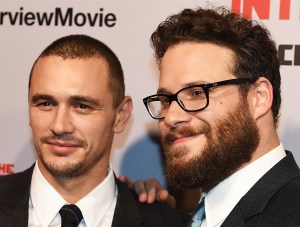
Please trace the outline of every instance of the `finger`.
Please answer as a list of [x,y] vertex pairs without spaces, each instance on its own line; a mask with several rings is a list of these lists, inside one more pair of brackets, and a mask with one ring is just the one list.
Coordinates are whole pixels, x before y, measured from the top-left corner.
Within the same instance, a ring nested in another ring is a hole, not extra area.
[[148,197],[147,199],[147,203],[151,204],[152,203],[157,199],[157,197],[156,195],[162,190],[163,190],[162,186],[161,186],[160,182],[153,178],[150,178],[146,180],[145,183],[146,192]]
[[135,191],[139,198],[139,201],[143,203],[147,201],[148,197],[146,188],[145,187],[144,181],[140,180],[136,180],[138,181],[134,182],[133,187]]
[[159,200],[168,204],[170,207],[175,208],[176,206],[176,201],[174,197],[168,193],[168,191],[164,189],[162,189],[162,190],[158,192],[156,196],[157,196],[157,200]]
[[147,203],[150,204],[154,203],[156,199],[156,191],[157,189],[152,187],[148,187],[146,188],[147,198]]
[[134,187],[134,185],[130,178],[126,176],[120,176],[118,177],[120,181],[127,185],[129,187],[133,189]]

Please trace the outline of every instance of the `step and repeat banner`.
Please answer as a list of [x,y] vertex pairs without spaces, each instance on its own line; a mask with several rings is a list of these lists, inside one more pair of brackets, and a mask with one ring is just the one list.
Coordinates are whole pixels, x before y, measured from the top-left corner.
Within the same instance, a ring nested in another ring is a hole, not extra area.
[[300,165],[300,107],[299,103],[300,75],[300,0],[221,0],[217,1],[189,0],[124,0],[66,1],[58,0],[40,1],[0,0],[0,139],[1,143],[0,164],[0,175],[21,171],[30,166],[35,161],[35,152],[31,143],[31,134],[28,117],[28,81],[29,73],[33,63],[43,49],[56,39],[69,34],[87,34],[102,41],[112,48],[119,57],[124,69],[127,94],[133,97],[134,106],[133,115],[125,132],[115,137],[111,159],[116,175],[125,174],[134,179],[155,177],[164,184],[163,171],[161,163],[161,156],[157,138],[157,122],[150,118],[142,102],[142,98],[155,92],[158,84],[158,72],[149,42],[150,36],[160,22],[170,15],[178,12],[185,8],[220,6],[226,6],[258,20],[268,27],[277,43],[281,64],[283,105],[282,105],[280,126],[278,130],[282,142],[285,148],[291,150]]

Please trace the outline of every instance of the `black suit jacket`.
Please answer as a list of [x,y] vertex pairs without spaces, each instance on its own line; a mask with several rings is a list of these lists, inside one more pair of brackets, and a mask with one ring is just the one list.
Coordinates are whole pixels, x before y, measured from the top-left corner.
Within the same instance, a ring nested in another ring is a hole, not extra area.
[[300,171],[291,153],[287,150],[287,156],[284,158],[272,168],[252,187],[233,209],[221,226],[224,227],[234,227],[236,226],[241,227],[245,226],[262,227],[272,227],[276,226],[281,227],[296,226],[300,226]]
[[[134,191],[128,188],[116,178],[116,182],[118,189],[118,195],[117,202],[112,224],[112,227],[177,227],[185,226],[189,218],[188,215],[182,212],[172,209],[165,204],[157,202],[151,205],[139,203]],[[33,167],[32,167],[22,172],[0,177],[0,227],[26,227],[28,224],[28,209],[30,190],[30,186]]]

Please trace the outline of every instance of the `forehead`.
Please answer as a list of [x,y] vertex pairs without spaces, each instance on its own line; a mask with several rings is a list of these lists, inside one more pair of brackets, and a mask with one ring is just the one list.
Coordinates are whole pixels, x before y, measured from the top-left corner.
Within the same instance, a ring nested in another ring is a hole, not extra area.
[[233,59],[234,54],[230,49],[213,44],[203,43],[186,42],[170,47],[166,52],[161,62],[159,85],[160,89],[175,90],[177,90],[187,85],[201,83],[207,83],[229,79],[234,77],[232,74],[232,69],[234,65]]
[[64,59],[58,56],[47,56],[39,59],[36,63],[33,69],[32,74],[30,90],[30,96],[34,93],[45,93],[53,95],[99,95],[102,93],[108,93],[108,67],[106,61],[101,58],[96,57],[83,59]]

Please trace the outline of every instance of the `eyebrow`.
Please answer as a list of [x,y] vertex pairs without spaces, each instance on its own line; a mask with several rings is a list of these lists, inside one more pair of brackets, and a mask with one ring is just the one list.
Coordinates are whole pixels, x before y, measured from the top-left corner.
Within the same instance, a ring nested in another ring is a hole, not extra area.
[[71,103],[80,102],[89,103],[91,105],[95,106],[100,107],[101,105],[99,101],[99,100],[96,99],[89,96],[85,96],[75,95],[77,96],[72,96],[70,97],[70,101]]
[[[183,85],[180,89],[177,90],[179,90],[186,87],[196,85],[201,85],[210,83],[211,82],[203,81],[200,80],[198,81],[189,82],[184,84]],[[172,94],[174,94],[170,92],[165,88],[159,88],[157,91],[157,93],[161,93]],[[176,90],[175,94],[177,92]]]
[[41,100],[55,100],[53,96],[44,94],[35,94],[31,99],[30,101],[33,103],[35,103]]

